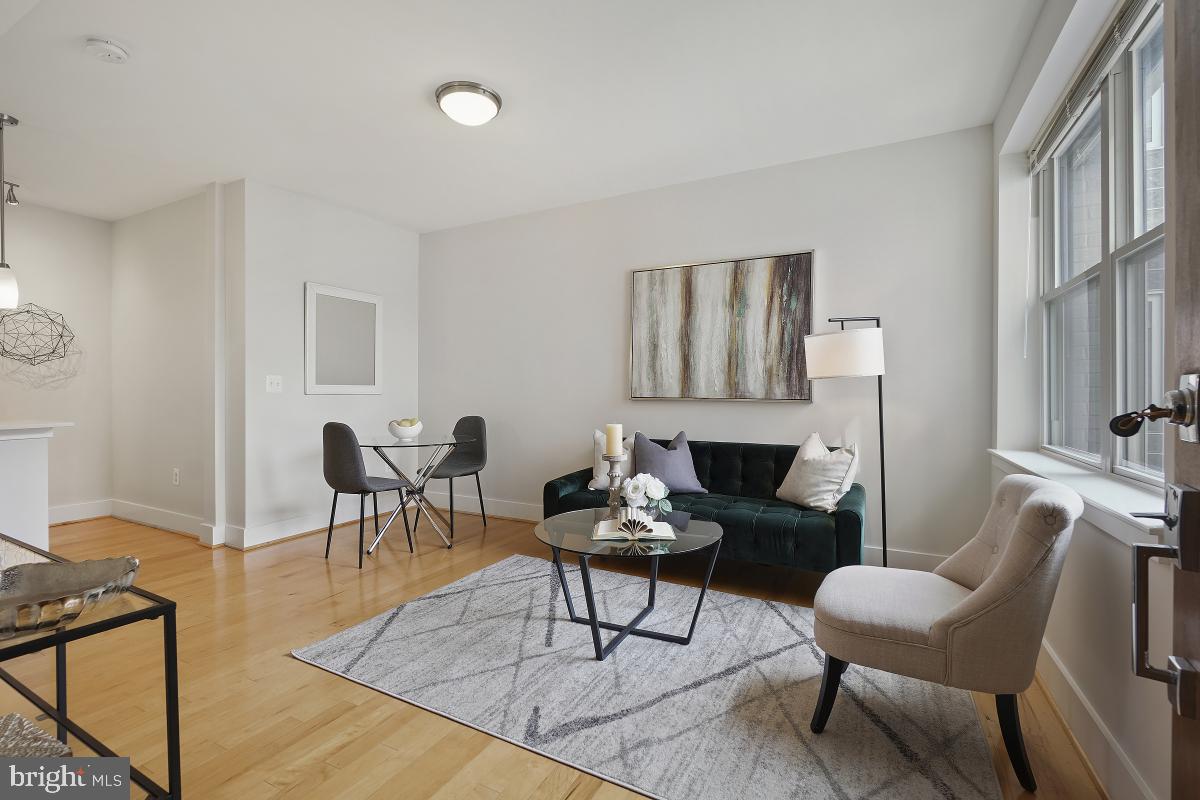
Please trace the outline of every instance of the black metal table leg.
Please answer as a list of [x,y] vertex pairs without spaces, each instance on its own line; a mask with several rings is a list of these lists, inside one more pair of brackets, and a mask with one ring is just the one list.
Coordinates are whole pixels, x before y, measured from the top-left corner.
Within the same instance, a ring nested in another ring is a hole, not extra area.
[[714,571],[715,565],[720,548],[721,540],[718,540],[713,546],[704,580],[689,629],[688,633],[685,640],[680,643],[684,644],[689,644],[694,632],[702,605]]
[[166,709],[166,723],[168,770],[168,787],[172,800],[181,800],[181,774],[179,716],[179,698],[176,627],[176,610],[173,605],[165,613],[163,617],[164,647],[164,674]]
[[[650,579],[647,605],[628,623],[618,624],[598,619],[591,578],[589,555],[579,554],[580,574],[583,586],[588,617],[580,617],[576,614],[562,563],[560,548],[551,547],[554,562],[563,591],[570,621],[590,626],[597,660],[603,661],[626,638],[631,635],[684,645],[690,644],[713,573],[720,547],[720,540],[711,545],[711,551],[703,582],[690,624],[687,635],[683,636],[642,629],[638,627],[655,608],[657,580],[660,556],[650,556]],[[601,643],[600,629],[613,631],[617,634],[607,644]]]
[[[67,718],[67,676],[66,643],[60,642],[55,645],[56,696],[56,706],[59,713],[63,718]],[[57,725],[57,739],[64,744],[67,744],[67,729],[60,721]]]
[[599,634],[598,617],[593,594],[588,563],[589,557],[580,553],[579,560],[581,577],[585,596],[585,600],[589,616],[588,621],[590,627],[597,660],[603,660],[605,656],[603,646]]
[[655,604],[656,594],[656,589],[659,566],[659,556],[651,556],[650,561],[650,579],[648,597],[648,606],[652,608]]
[[578,622],[582,620],[577,617],[573,603],[572,597],[567,583],[564,570],[561,559],[561,550],[558,548],[552,548],[552,552],[570,619],[574,622]]

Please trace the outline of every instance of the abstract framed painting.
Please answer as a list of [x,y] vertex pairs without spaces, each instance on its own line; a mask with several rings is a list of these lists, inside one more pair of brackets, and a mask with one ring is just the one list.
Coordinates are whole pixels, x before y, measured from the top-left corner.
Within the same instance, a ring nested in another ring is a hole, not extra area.
[[803,339],[812,329],[812,250],[789,254],[638,270],[632,276],[631,399],[677,399],[811,401],[811,386],[806,373]]

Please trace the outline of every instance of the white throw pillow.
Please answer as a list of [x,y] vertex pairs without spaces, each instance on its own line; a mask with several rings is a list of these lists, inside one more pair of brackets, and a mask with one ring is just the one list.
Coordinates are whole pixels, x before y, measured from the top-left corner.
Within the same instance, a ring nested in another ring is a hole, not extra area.
[[801,446],[786,477],[776,493],[778,498],[798,505],[832,513],[840,500],[852,486],[858,467],[857,445],[846,445],[831,453],[821,440],[818,434],[813,433]]
[[[593,477],[587,488],[591,490],[607,490],[611,484],[608,476],[609,464],[603,458],[606,446],[606,433],[595,429],[593,438],[594,444],[594,458]],[[628,460],[617,464],[618,471],[624,476],[637,474],[634,468],[634,434],[623,439],[623,447]]]

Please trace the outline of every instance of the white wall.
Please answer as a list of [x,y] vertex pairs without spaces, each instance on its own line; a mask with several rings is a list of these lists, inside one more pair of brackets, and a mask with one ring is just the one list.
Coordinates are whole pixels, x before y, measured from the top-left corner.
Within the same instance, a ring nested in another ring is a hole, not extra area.
[[108,514],[111,494],[111,448],[110,425],[111,403],[111,336],[109,299],[111,282],[111,224],[26,203],[7,209],[7,257],[18,277],[22,302],[33,302],[63,314],[76,336],[77,356],[31,369],[0,358],[0,420],[28,419],[75,422],[74,427],[58,429],[50,442],[49,468],[51,521]]
[[[117,516],[201,536],[205,529],[205,435],[209,425],[212,376],[204,369],[211,340],[210,311],[207,292],[212,280],[207,252],[206,196],[199,194],[114,223],[113,236],[112,335],[113,347],[113,399],[112,412],[114,512]],[[172,484],[172,469],[180,468],[180,485]]]
[[[874,383],[865,379],[816,382],[813,404],[692,401],[630,401],[628,380],[630,272],[638,268],[814,249],[816,330],[830,330],[829,315],[879,314],[884,320],[888,369],[885,385],[889,464],[889,548],[946,555],[976,531],[988,499],[988,474],[980,458],[989,438],[991,274],[991,130],[984,127],[423,235],[421,254],[420,405],[428,427],[448,429],[459,415],[481,413],[489,423],[489,464],[482,481],[495,513],[540,519],[543,482],[590,463],[591,430],[611,420],[666,438],[684,428],[693,439],[797,443],[815,429],[830,442],[858,441],[863,450],[862,480],[870,498],[869,540],[878,544],[878,447]],[[927,566],[931,559],[912,556],[909,561]]]
[[[361,436],[386,433],[387,420],[417,414],[417,235],[393,225],[313,198],[252,182],[244,182],[240,189],[244,206],[244,229],[227,233],[226,244],[240,237],[244,243],[244,263],[235,264],[239,257],[226,253],[230,293],[243,293],[228,304],[229,311],[242,317],[231,321],[230,346],[240,336],[244,338],[244,384],[244,420],[229,420],[231,436],[245,436],[229,448],[231,453],[244,446],[244,498],[230,498],[229,543],[242,548],[327,525],[331,493],[323,481],[321,458],[321,427],[332,419],[349,423]],[[383,390],[379,395],[304,395],[304,285],[307,280],[383,295],[385,328]],[[283,392],[271,395],[264,390],[268,373],[283,377]],[[343,498],[340,518],[358,518],[354,498]],[[375,474],[390,475],[372,454],[368,464]],[[394,505],[394,498],[381,498],[381,507]]]

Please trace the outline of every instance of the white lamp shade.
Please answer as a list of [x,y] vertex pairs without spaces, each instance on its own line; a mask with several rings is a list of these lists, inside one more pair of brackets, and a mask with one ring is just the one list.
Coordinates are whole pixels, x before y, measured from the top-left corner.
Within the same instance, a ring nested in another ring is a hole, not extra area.
[[885,374],[883,338],[882,328],[861,328],[806,336],[804,342],[808,379],[848,377],[881,376]]
[[12,309],[16,308],[19,303],[19,295],[18,284],[11,268],[5,267],[0,267],[0,310]]

